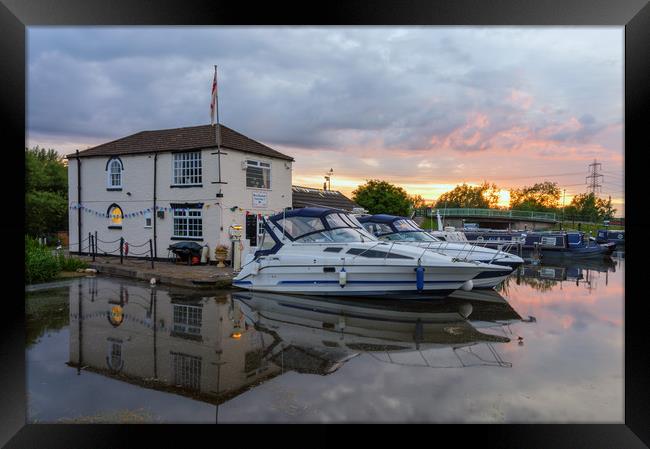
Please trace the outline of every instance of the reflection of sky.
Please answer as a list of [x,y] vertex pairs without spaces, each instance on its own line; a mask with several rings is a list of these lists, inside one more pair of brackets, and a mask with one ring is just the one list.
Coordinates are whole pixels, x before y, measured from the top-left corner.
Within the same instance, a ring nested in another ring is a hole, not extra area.
[[[537,322],[510,324],[511,336],[508,329],[482,329],[490,333],[506,332],[512,342],[493,345],[501,357],[512,364],[512,369],[489,366],[431,369],[424,367],[408,367],[381,363],[366,354],[353,358],[331,375],[323,376],[288,372],[239,395],[219,407],[219,422],[305,422],[372,421],[451,422],[623,422],[623,293],[624,261],[620,259],[615,272],[609,272],[606,286],[604,272],[590,271],[591,291],[583,280],[577,285],[572,281],[558,282],[550,291],[540,292],[525,284],[511,284],[506,297],[512,307],[523,317],[534,316]],[[146,389],[84,371],[78,377],[75,369],[64,364],[68,357],[67,329],[44,336],[41,342],[28,351],[28,375],[31,419],[42,421],[128,409],[148,411],[156,419],[173,422],[214,422],[215,407],[180,396]],[[434,364],[442,364],[454,357],[448,348],[425,351],[425,356]],[[524,337],[523,347],[517,344],[518,336]]]

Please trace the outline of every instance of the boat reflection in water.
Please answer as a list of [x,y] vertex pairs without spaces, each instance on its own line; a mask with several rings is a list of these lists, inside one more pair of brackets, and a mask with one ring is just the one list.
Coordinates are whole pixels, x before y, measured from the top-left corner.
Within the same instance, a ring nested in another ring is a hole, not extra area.
[[[97,277],[90,282],[73,283],[70,288],[70,340],[69,365],[77,367],[78,374],[89,371],[148,388],[176,393],[214,404],[219,404],[286,371],[325,375],[333,373],[349,360],[365,353],[382,362],[437,367],[488,365],[510,367],[497,352],[495,344],[510,342],[508,324],[525,320],[495,290],[463,292],[441,301],[431,302],[305,297],[256,292],[239,292],[216,297],[128,282],[116,284],[114,280]],[[442,350],[453,356],[438,364]]]
[[509,285],[513,280],[518,284],[525,284],[541,291],[546,291],[551,289],[559,283],[566,281],[573,282],[577,285],[583,284],[591,289],[593,279],[592,272],[605,273],[605,285],[609,285],[609,272],[616,272],[616,268],[618,264],[617,258],[605,258],[601,259],[563,260],[549,260],[541,259],[539,263],[525,264],[520,267],[513,276],[509,278],[501,285],[497,287],[497,290],[507,294]]

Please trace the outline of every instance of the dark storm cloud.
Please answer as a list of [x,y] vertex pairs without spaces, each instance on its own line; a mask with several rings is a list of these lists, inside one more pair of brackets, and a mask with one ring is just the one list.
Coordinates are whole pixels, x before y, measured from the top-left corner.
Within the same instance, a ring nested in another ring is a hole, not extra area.
[[[219,64],[219,104],[222,123],[269,144],[308,148],[382,147],[416,150],[433,149],[445,142],[461,152],[491,149],[496,134],[519,125],[546,131],[547,139],[586,142],[613,120],[611,112],[585,94],[579,71],[601,66],[597,55],[576,56],[574,49],[539,52],[546,42],[536,34],[581,36],[565,29],[542,31],[512,29],[492,33],[489,29],[418,27],[399,28],[287,27],[156,28],[150,27],[117,28],[105,27],[61,28],[32,27],[28,36],[28,132],[35,135],[78,136],[94,139],[113,139],[143,130],[196,125],[209,122],[209,92],[214,64]],[[507,102],[513,91],[524,92],[536,101],[566,112],[548,116],[522,101]],[[606,92],[611,75],[605,68],[586,87]],[[587,48],[605,38],[588,29],[576,45]],[[478,128],[472,121],[476,114],[489,114],[489,120]],[[561,128],[562,123],[579,116],[579,129]],[[557,93],[546,99],[548,85]]]

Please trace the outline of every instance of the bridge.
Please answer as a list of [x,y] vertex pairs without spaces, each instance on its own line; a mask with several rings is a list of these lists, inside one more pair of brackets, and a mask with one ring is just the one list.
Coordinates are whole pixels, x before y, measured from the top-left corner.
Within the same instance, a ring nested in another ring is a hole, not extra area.
[[486,209],[470,208],[443,208],[439,209],[429,208],[416,209],[416,217],[436,217],[436,213],[439,213],[445,226],[453,226],[459,228],[463,228],[466,223],[477,223],[481,228],[504,229],[510,228],[515,229],[548,229],[558,222],[557,218],[555,213],[517,210]]

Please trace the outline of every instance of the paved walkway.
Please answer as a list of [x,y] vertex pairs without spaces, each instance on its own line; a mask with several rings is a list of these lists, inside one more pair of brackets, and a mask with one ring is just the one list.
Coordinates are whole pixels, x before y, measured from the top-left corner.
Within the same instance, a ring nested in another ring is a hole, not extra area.
[[87,262],[90,268],[94,268],[100,273],[149,281],[154,277],[159,284],[168,284],[189,287],[210,287],[225,288],[231,286],[233,271],[229,268],[218,268],[214,265],[199,265],[189,266],[185,264],[177,264],[166,261],[155,261],[153,270],[151,266],[151,261],[142,259],[124,258],[122,265],[118,257],[97,256],[95,263],[90,256],[75,256]]

